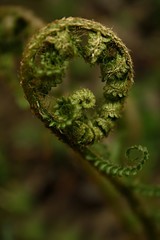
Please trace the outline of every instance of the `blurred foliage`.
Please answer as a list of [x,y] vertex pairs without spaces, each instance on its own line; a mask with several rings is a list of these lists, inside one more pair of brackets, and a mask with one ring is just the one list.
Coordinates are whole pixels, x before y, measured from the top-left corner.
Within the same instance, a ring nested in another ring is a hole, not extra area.
[[[18,82],[18,72],[20,56],[5,54],[1,52],[0,59],[0,178],[0,239],[5,240],[54,240],[117,240],[144,239],[138,224],[134,218],[128,213],[126,204],[123,200],[121,207],[128,220],[128,226],[125,225],[118,210],[115,211],[114,200],[109,197],[105,198],[103,192],[92,178],[88,177],[83,168],[77,164],[79,158],[47,131],[42,125],[30,112]],[[96,20],[113,29],[123,40],[131,51],[135,67],[135,86],[126,105],[124,117],[120,121],[115,132],[112,133],[107,142],[112,153],[112,160],[123,162],[120,156],[125,148],[133,144],[139,144],[146,145],[150,153],[150,160],[138,177],[146,183],[156,184],[160,182],[159,172],[160,164],[160,100],[159,96],[160,82],[160,50],[159,46],[160,36],[159,24],[160,20],[160,0],[137,0],[133,1],[125,0],[114,0],[110,1],[100,0],[77,1],[69,0],[11,0],[1,0],[0,5],[19,5],[30,8],[43,20],[47,22],[66,16],[78,16]],[[95,75],[95,82],[92,87],[99,91],[96,81],[98,74],[96,69],[90,71],[83,62],[78,60],[71,65],[71,75],[73,79],[79,79],[77,84],[85,84],[83,79],[91,79]],[[159,201],[152,198],[144,200],[150,212],[156,213],[155,206],[159,206]],[[158,213],[154,218],[159,218]]]

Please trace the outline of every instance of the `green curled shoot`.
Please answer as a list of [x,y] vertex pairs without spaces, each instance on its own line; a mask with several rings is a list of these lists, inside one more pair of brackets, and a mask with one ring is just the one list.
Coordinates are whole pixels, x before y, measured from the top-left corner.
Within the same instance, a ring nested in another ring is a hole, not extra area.
[[[63,141],[68,144],[77,151],[100,171],[107,174],[122,176],[136,175],[148,158],[148,153],[146,149],[141,146],[132,146],[126,153],[129,158],[133,155],[133,151],[138,150],[137,164],[132,167],[126,167],[116,166],[101,157],[101,154],[92,152],[92,146],[107,136],[114,127],[117,120],[121,117],[128,92],[133,84],[133,70],[132,61],[127,48],[111,29],[105,27],[99,23],[87,19],[69,17],[54,21],[43,28],[34,36],[28,44],[24,52],[21,67],[21,84],[32,109],[35,113],[45,124],[55,134]],[[74,57],[80,57],[92,66],[97,64],[102,72],[100,78],[104,85],[101,100],[101,104],[97,105],[96,98],[90,89],[83,88],[75,91],[67,96],[58,97],[54,96],[54,88],[59,88],[63,80],[70,62]],[[89,113],[89,109],[93,109],[94,114]]]

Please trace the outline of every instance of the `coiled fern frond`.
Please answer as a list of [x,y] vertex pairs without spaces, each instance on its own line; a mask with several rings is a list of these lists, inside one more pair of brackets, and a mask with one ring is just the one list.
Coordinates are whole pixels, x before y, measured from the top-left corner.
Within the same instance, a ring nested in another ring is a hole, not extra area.
[[[54,21],[43,28],[33,37],[26,47],[21,65],[21,82],[23,89],[32,109],[36,114],[45,124],[49,128],[62,140],[68,144],[99,170],[107,174],[122,176],[135,175],[142,167],[144,163],[148,158],[148,154],[147,149],[140,146],[131,147],[126,154],[130,157],[133,151],[137,151],[140,156],[136,157],[138,164],[132,167],[121,167],[108,162],[100,153],[94,151],[94,145],[108,135],[114,127],[117,120],[121,117],[128,92],[133,84],[133,68],[131,58],[126,47],[111,29],[105,27],[99,23],[81,18],[74,18],[70,17]],[[91,90],[86,88],[82,88],[64,96],[58,97],[54,96],[54,89],[60,87],[65,75],[70,61],[77,56],[82,58],[92,66],[97,64],[100,68],[101,72],[101,81],[105,83],[101,99],[101,104],[97,104],[96,98]],[[89,112],[91,108],[93,115]]]
[[[92,162],[95,167],[101,172],[108,174],[120,176],[125,176],[136,175],[138,171],[142,169],[143,165],[148,158],[148,151],[145,147],[139,146],[141,145],[137,146],[136,145],[131,147],[126,151],[126,157],[131,160],[138,160],[138,161],[137,165],[131,166],[122,167],[122,166],[115,165],[112,163],[103,158],[103,156],[97,154],[91,150],[89,149],[87,149],[86,159],[91,162]],[[130,159],[130,155],[134,154],[131,152],[137,152],[136,154],[138,158],[136,159]],[[140,155],[142,156],[139,156]]]

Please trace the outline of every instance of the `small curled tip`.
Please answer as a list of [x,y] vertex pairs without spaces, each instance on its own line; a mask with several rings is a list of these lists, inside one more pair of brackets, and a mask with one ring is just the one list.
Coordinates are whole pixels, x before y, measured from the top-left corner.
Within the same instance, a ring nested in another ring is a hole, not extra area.
[[86,159],[92,163],[99,171],[110,175],[122,177],[120,176],[133,176],[137,174],[142,168],[145,163],[148,159],[149,157],[148,150],[140,145],[136,145],[131,147],[126,151],[126,154],[127,158],[131,161],[136,161],[136,164],[132,166],[119,166],[112,163],[107,160],[100,154],[98,155],[93,151],[88,148],[84,155],[85,155]]

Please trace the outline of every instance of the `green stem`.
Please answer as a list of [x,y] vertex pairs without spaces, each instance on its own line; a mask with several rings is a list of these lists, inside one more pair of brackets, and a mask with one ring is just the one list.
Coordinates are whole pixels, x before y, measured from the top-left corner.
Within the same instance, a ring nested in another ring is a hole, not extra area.
[[[126,201],[133,214],[139,221],[141,225],[146,236],[145,239],[152,240],[158,240],[157,230],[155,225],[152,220],[148,214],[146,209],[144,206],[144,204],[140,198],[136,196],[136,194],[119,178],[113,177],[109,175],[101,173],[103,174],[100,175],[96,168],[95,169],[88,163],[83,159],[85,158],[81,158],[81,162],[84,167],[87,171],[95,180],[100,187],[103,193],[107,198],[109,197],[111,201],[110,201],[114,206],[114,207],[122,217],[125,223],[126,226],[127,224],[127,220],[125,216],[121,211],[122,206],[120,206],[121,201],[120,200],[120,196],[122,196]],[[112,189],[110,192],[110,186],[112,186],[116,191]],[[133,231],[132,234],[136,234]]]

